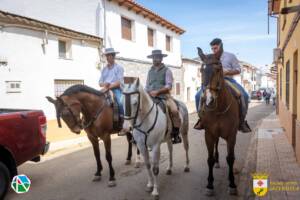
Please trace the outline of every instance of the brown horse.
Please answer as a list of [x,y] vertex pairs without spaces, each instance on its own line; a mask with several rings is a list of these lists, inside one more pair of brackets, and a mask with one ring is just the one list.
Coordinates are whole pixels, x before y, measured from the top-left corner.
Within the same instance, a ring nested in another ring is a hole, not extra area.
[[209,170],[207,190],[207,195],[213,195],[214,189],[213,183],[214,179],[213,174],[213,169],[215,162],[218,166],[218,142],[220,137],[227,141],[227,155],[226,159],[229,167],[229,193],[233,195],[237,194],[236,184],[234,180],[233,167],[235,158],[234,151],[239,124],[239,106],[238,101],[227,86],[224,79],[222,66],[219,60],[213,55],[205,55],[199,47],[198,49],[198,53],[204,64],[202,68],[202,82],[204,89],[205,87],[202,107],[202,122],[204,126],[205,134],[205,140],[208,152],[208,161],[207,159]]
[[[72,132],[79,134],[83,128],[86,132],[88,138],[92,145],[97,165],[97,169],[93,181],[100,181],[101,177],[102,165],[100,157],[99,138],[103,140],[106,152],[106,159],[109,165],[110,174],[108,186],[112,187],[116,185],[115,180],[115,173],[112,165],[111,144],[111,134],[116,132],[113,127],[113,109],[109,103],[104,93],[83,85],[74,85],[69,88],[60,96],[55,100],[50,97],[46,97],[49,101],[55,105],[57,120],[59,127],[61,127],[61,122],[60,118],[62,118]],[[127,135],[129,146],[127,158],[127,163],[131,160],[132,150],[131,135]]]

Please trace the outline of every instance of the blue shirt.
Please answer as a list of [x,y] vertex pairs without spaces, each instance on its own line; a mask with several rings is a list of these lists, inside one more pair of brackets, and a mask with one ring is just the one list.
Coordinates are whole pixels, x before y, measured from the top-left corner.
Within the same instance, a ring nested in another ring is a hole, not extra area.
[[[239,62],[235,55],[231,53],[225,52],[223,52],[220,59],[221,63],[222,63],[223,71],[239,70],[237,71],[241,72],[241,65],[240,67]],[[229,76],[227,77],[231,77],[233,76]]]
[[114,66],[108,66],[107,64],[106,68],[105,66],[101,72],[101,76],[99,82],[99,84],[104,83],[108,83],[110,84],[118,81],[122,82],[124,77],[124,68],[117,64],[112,65]]

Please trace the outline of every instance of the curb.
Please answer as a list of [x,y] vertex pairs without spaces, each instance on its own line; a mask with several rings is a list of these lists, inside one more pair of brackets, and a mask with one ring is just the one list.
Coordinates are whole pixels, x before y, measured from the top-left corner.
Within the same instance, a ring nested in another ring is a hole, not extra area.
[[55,142],[50,143],[50,145],[48,153],[49,153],[60,150],[67,148],[74,145],[78,145],[86,143],[89,141],[87,137],[88,136],[83,136],[79,138],[65,140],[61,141]]

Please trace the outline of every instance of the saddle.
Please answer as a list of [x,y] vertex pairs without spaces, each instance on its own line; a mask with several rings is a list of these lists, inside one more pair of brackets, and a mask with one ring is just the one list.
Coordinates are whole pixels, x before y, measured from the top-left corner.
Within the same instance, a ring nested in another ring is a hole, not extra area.
[[156,103],[162,110],[166,115],[167,110],[166,103],[165,104],[165,99],[160,97],[151,97],[154,103]]
[[123,124],[124,120],[120,115],[119,106],[113,92],[109,90],[104,93],[106,100],[108,104],[109,105],[110,105],[113,110],[113,128],[114,132],[118,132],[121,131]]
[[225,84],[226,86],[234,96],[238,99],[241,97],[241,93],[239,89],[237,88],[236,87],[236,86],[229,81],[227,80],[225,80]]
[[[172,119],[171,113],[169,111],[166,103],[166,99],[162,97],[150,97],[153,99],[154,103],[155,103],[161,108],[165,115],[166,113],[168,120],[168,129],[172,130],[172,127],[174,127],[174,123]],[[177,107],[178,112],[179,110],[179,102],[175,99],[173,97],[173,100],[175,103]]]

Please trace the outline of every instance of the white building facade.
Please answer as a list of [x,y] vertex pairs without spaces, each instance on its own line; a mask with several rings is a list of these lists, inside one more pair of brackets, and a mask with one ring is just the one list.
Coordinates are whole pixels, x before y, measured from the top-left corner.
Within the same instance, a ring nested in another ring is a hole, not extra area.
[[[156,14],[131,0],[28,0],[24,1],[12,0],[0,0],[0,10],[29,18],[36,19],[59,28],[72,30],[76,37],[51,33],[50,29],[36,30],[25,28],[0,26],[0,42],[1,46],[0,57],[7,60],[7,66],[0,67],[1,107],[42,109],[51,120],[54,116],[54,110],[44,98],[46,96],[53,96],[71,84],[82,83],[97,88],[101,69],[105,60],[101,54],[102,47],[114,47],[119,53],[116,61],[124,67],[126,76],[140,77],[142,83],[146,83],[146,76],[151,64],[151,60],[146,58],[153,49],[160,49],[169,56],[163,61],[173,71],[174,79],[174,96],[182,100],[183,88],[182,82],[183,78],[181,59],[180,35],[185,31]],[[59,58],[59,46],[66,48],[65,59]],[[6,87],[14,87],[21,87],[21,92],[15,93],[7,91]]]
[[0,59],[6,63],[0,66],[0,104],[2,108],[37,109],[42,109],[49,118],[54,118],[54,109],[45,98],[45,96],[57,96],[61,94],[65,88],[77,83],[90,85],[96,87],[98,84],[97,78],[99,73],[97,66],[99,63],[99,47],[102,43],[100,38],[76,32],[38,21],[9,14],[0,11]]

